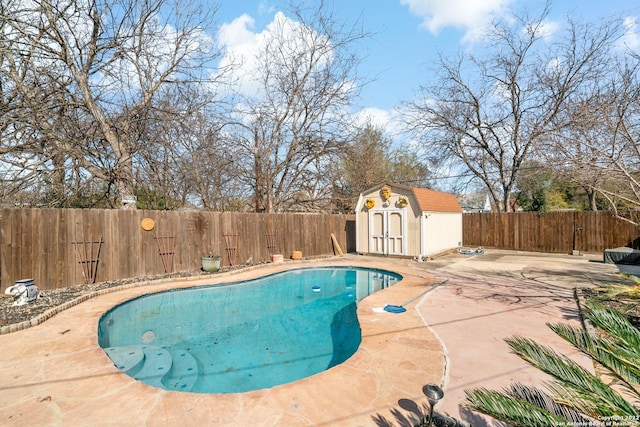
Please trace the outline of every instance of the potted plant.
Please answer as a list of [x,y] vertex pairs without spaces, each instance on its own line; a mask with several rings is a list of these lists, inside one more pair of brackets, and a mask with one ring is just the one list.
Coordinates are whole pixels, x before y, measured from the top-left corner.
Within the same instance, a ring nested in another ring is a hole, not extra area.
[[215,255],[210,253],[206,256],[202,256],[202,270],[208,272],[217,272],[220,268],[221,261],[222,257],[219,255]]

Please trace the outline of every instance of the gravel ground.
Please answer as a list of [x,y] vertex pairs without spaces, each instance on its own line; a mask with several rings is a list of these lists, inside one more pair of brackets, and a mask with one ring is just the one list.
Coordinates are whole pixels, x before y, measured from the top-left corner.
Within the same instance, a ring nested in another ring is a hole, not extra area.
[[[212,275],[250,267],[257,264],[242,264],[234,266],[225,266],[215,273],[209,273],[202,271],[179,272],[170,274],[151,276],[143,276],[131,279],[104,282],[93,284],[84,284],[51,290],[40,290],[40,296],[36,301],[19,306],[13,306],[13,295],[0,294],[0,328],[29,321],[41,315],[50,310],[72,301],[85,295],[89,295],[105,289],[115,288],[120,286],[168,278],[174,278]],[[305,259],[313,259],[324,258],[328,256],[317,256],[313,257],[305,257]]]
[[84,295],[88,295],[104,289],[114,288],[125,285],[168,278],[179,277],[205,276],[209,274],[214,275],[223,272],[247,267],[247,265],[239,265],[237,266],[221,268],[218,273],[207,273],[202,271],[184,272],[153,276],[146,276],[123,280],[103,282],[94,284],[84,284],[50,290],[41,290],[39,298],[35,301],[19,306],[13,306],[14,299],[12,295],[0,294],[0,327],[21,323],[35,318],[49,310],[69,302]]

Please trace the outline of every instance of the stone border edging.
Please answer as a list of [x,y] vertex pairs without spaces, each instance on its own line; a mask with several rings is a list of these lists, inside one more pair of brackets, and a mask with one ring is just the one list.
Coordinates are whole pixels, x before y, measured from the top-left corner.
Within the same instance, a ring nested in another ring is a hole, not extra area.
[[[215,274],[168,278],[144,281],[136,283],[130,283],[102,289],[85,294],[54,307],[35,317],[29,320],[0,327],[0,335],[8,334],[39,325],[57,314],[90,299],[107,294],[136,287],[140,287],[180,281],[185,282],[201,280],[212,277],[225,277],[263,267],[272,265],[272,263],[252,265],[242,268]],[[310,263],[314,261],[313,259],[306,260],[295,260],[295,264],[304,263]],[[322,258],[323,261],[328,258]],[[336,256],[331,256],[330,259]]]

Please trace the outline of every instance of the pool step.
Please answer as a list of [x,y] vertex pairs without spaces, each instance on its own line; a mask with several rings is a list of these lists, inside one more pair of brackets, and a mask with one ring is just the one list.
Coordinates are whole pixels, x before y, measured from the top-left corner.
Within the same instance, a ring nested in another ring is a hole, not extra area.
[[109,347],[104,350],[118,369],[138,380],[153,386],[167,390],[186,391],[192,390],[198,378],[199,371],[197,361],[187,350],[169,347],[164,348],[146,345],[130,345],[132,346]]
[[151,346],[141,346],[141,348],[144,353],[144,363],[142,367],[133,377],[138,380],[150,385],[160,388],[165,388],[162,382],[163,377],[169,372],[172,366],[172,357],[168,350],[159,347]]
[[119,347],[112,347],[104,348],[104,350],[118,369],[127,374],[133,375],[144,365],[145,355],[140,346],[121,346]]
[[191,391],[197,380],[199,371],[197,362],[193,356],[186,350],[178,348],[167,347],[165,349],[169,351],[173,361],[171,369],[167,376],[163,378],[164,388],[169,390],[184,391]]

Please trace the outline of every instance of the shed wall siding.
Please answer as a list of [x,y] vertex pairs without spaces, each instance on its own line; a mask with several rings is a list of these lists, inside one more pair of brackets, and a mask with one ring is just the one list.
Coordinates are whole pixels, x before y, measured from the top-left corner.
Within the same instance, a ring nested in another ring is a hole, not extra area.
[[[408,242],[407,251],[406,255],[414,257],[419,256],[421,248],[420,235],[420,212],[413,209],[418,209],[414,200],[413,199],[406,211],[408,228],[406,237]],[[409,207],[413,208],[409,209]]]
[[369,253],[368,233],[369,227],[368,217],[368,213],[367,209],[363,207],[356,214],[356,251],[360,253]]
[[424,221],[425,227],[425,239],[424,237],[425,246],[423,255],[428,256],[433,255],[446,250],[458,247],[462,245],[462,214],[454,213],[443,213],[432,212],[425,214],[427,215]]

